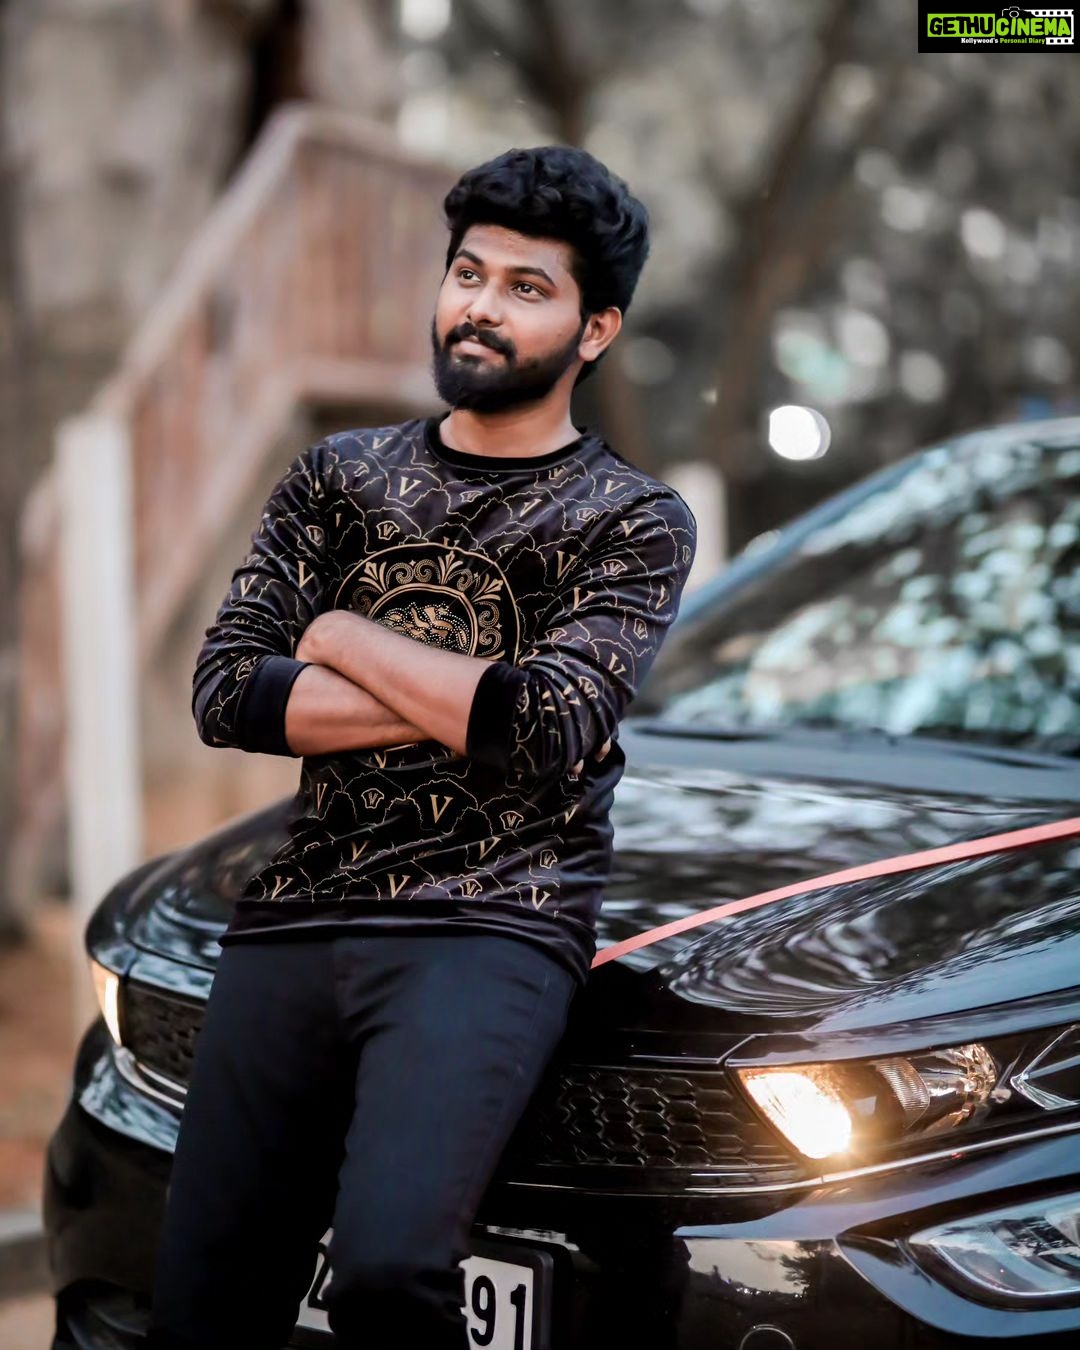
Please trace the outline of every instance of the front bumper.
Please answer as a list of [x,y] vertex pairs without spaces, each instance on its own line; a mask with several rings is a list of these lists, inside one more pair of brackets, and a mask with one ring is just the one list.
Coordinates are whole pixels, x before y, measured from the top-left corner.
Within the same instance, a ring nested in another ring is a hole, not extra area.
[[[478,1214],[477,1237],[512,1236],[546,1246],[556,1256],[551,1350],[787,1350],[828,1346],[832,1350],[992,1343],[1046,1347],[1079,1343],[1080,1308],[1014,1311],[973,1302],[940,1283],[912,1261],[899,1237],[919,1217],[984,1208],[999,1196],[1013,1201],[1030,1192],[1080,1189],[1078,1134],[1064,1133],[962,1156],[955,1154],[921,1166],[812,1187],[740,1195],[624,1196],[495,1182]],[[174,1107],[134,1087],[118,1070],[108,1034],[99,1021],[79,1045],[72,1100],[48,1148],[44,1202],[47,1247],[66,1345],[142,1346],[148,1321],[154,1260],[178,1116]],[[332,1346],[332,1338],[298,1330],[295,1346]]]

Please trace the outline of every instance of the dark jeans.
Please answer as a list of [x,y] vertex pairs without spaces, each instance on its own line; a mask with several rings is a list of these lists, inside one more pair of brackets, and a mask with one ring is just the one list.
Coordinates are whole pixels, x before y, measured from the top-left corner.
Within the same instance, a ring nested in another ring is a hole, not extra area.
[[174,1161],[157,1261],[150,1345],[163,1350],[278,1350],[287,1342],[315,1269],[318,1240],[332,1221],[331,1282],[324,1294],[331,1329],[347,1350],[465,1350],[470,1345],[463,1313],[465,1257],[471,1224],[496,1165],[564,1031],[576,981],[553,957],[519,939],[492,935],[349,935],[240,943],[223,947],[199,1038]]

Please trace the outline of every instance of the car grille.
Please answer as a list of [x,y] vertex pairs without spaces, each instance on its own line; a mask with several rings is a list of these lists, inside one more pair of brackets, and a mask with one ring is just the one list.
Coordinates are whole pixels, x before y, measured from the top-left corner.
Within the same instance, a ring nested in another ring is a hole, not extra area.
[[203,1016],[204,1004],[130,981],[124,987],[122,999],[122,1041],[141,1065],[185,1088],[189,1081],[196,1039]]
[[[727,1182],[755,1185],[786,1181],[803,1174],[722,1071],[704,1068],[673,1072],[670,1068],[586,1065],[556,1061],[537,1091],[532,1106],[508,1145],[500,1170],[515,1176],[536,1173],[552,1178],[556,1172],[619,1169],[620,1175],[722,1171]],[[128,982],[123,999],[123,1041],[141,1066],[183,1087],[188,1083],[204,1005],[155,988]]]
[[703,1069],[681,1072],[643,1067],[602,1067],[559,1063],[538,1092],[534,1104],[508,1148],[508,1157],[518,1164],[550,1168],[614,1167],[654,1171],[721,1170],[727,1175],[758,1182],[796,1175],[791,1156],[774,1139],[721,1070]]

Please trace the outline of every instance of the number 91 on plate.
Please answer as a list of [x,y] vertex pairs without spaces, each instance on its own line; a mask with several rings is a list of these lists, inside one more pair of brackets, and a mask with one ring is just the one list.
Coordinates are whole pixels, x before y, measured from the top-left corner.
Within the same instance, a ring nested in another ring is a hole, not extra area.
[[[472,1254],[461,1262],[464,1276],[465,1300],[463,1307],[467,1323],[469,1344],[479,1350],[550,1350],[550,1311],[553,1258],[549,1252],[522,1244],[479,1240],[472,1242]],[[300,1308],[297,1326],[330,1332],[323,1297],[332,1275],[326,1255],[331,1234],[329,1230],[320,1244],[319,1262],[311,1289]]]

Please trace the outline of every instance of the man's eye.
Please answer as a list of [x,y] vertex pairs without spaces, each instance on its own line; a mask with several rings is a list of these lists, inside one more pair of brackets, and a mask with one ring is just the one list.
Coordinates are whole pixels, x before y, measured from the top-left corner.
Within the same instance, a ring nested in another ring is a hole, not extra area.
[[533,286],[529,283],[519,283],[519,285],[525,286],[528,290],[536,294],[540,294],[540,292]]

